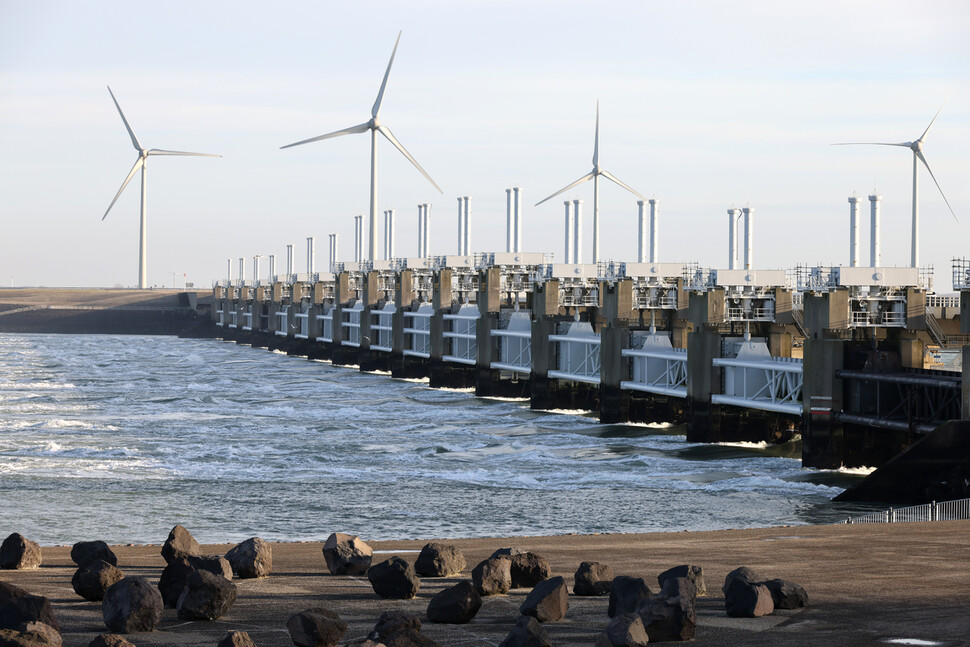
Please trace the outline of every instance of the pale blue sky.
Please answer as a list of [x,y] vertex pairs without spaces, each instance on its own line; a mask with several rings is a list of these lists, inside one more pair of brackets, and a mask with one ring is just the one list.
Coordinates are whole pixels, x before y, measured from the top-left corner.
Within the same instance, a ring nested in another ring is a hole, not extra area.
[[[524,189],[524,250],[562,253],[562,199],[531,205],[591,170],[595,101],[601,101],[601,165],[661,205],[661,260],[726,267],[726,208],[750,203],[756,212],[755,266],[784,269],[799,263],[848,263],[848,195],[883,194],[884,265],[909,263],[912,154],[902,148],[829,146],[836,141],[907,141],[918,137],[949,94],[949,101],[926,141],[925,154],[959,218],[956,225],[927,173],[921,173],[921,261],[935,265],[938,291],[950,292],[950,257],[970,254],[970,3],[946,2],[411,2],[51,2],[0,0],[0,285],[130,286],[137,282],[138,184],[134,179],[104,222],[99,221],[136,157],[105,87],[109,83],[144,146],[224,154],[224,159],[151,158],[148,179],[149,283],[170,286],[173,273],[204,286],[225,275],[225,258],[276,253],[281,271],[287,242],[297,244],[298,271],[303,271],[305,236],[317,236],[318,269],[326,262],[327,234],[339,232],[342,260],[352,259],[353,216],[368,211],[369,141],[363,134],[282,150],[280,146],[366,121],[398,31],[404,30],[382,109],[382,119],[445,191],[441,196],[383,139],[379,144],[378,227],[383,209],[396,208],[398,255],[415,254],[417,203],[432,202],[432,254],[455,253],[457,196],[472,195],[472,251],[505,250],[505,188],[518,184]],[[606,182],[601,185],[602,256],[635,261],[636,198]],[[591,244],[592,186],[588,182],[567,194],[584,200],[586,260]]]

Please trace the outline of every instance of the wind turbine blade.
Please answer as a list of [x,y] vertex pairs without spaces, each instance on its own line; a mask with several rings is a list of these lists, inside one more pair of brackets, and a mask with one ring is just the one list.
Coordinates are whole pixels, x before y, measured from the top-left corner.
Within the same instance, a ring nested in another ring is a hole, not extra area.
[[144,157],[139,156],[114,198],[111,202],[104,215],[102,221],[106,218],[110,210],[116,202],[134,175],[144,164]]
[[594,168],[598,165],[599,122],[599,102],[597,99],[596,108],[596,123],[594,145],[594,152],[592,161]]
[[434,181],[430,176],[400,143],[386,126],[380,125],[377,130],[382,133],[427,179],[439,192],[443,194],[442,190]]
[[921,151],[916,151],[915,154],[927,169],[935,183],[950,211],[956,221],[959,222],[955,214],[933,173]]
[[214,154],[197,153],[193,152],[174,151],[159,149],[149,149],[147,152],[148,155],[167,155],[190,156],[215,157],[222,157],[222,155]]
[[284,149],[318,141],[350,134],[357,134],[367,132],[370,128],[370,123],[369,122],[316,137],[300,141],[280,147]]
[[618,179],[609,172],[604,170],[600,172],[600,174],[625,189],[637,196],[638,196],[641,200],[645,198],[638,192],[634,189],[629,186]]
[[[945,105],[946,105],[946,100],[944,102],[923,133],[917,141],[923,141]],[[924,162],[925,165],[925,159]]]
[[132,142],[135,149],[140,152],[142,148],[131,128],[122,110],[109,86],[107,86],[108,90],[130,136]]
[[372,117],[376,118],[378,116],[389,75],[400,39],[403,30],[400,31],[394,46],[378,95],[372,108]]
[[595,174],[592,171],[574,182],[537,203],[534,205],[537,206],[559,195],[580,184],[593,178]]
[[911,148],[912,142],[893,143],[877,142],[845,142],[841,143],[835,143],[831,145],[878,145],[893,146]]

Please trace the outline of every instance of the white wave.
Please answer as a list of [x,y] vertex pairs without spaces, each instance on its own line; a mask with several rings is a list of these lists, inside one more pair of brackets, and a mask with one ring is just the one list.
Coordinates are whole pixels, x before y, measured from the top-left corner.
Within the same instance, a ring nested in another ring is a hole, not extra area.
[[426,377],[421,378],[400,378],[399,377],[400,381],[419,384],[430,384],[430,378]]
[[725,442],[711,443],[720,446],[753,449],[766,449],[770,445],[765,441],[755,442],[739,441],[734,442]]
[[867,476],[878,469],[875,467],[862,466],[856,467],[843,467],[845,466],[835,469],[823,469],[817,471],[831,472],[850,475],[856,475]]

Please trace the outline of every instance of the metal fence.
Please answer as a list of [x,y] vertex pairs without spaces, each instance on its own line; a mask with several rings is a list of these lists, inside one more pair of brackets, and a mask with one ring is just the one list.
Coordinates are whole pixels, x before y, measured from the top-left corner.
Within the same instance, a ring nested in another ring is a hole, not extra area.
[[936,502],[902,508],[890,508],[884,511],[873,513],[859,517],[850,517],[838,523],[844,524],[917,522],[955,520],[961,520],[970,519],[970,498],[950,501]]

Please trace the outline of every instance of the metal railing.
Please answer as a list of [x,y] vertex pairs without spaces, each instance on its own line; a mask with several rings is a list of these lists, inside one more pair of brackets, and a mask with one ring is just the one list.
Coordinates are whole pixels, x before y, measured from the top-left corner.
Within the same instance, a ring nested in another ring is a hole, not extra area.
[[836,523],[841,524],[889,523],[938,521],[970,519],[970,499],[960,499],[943,502],[936,502],[901,508],[891,508],[887,510],[858,517],[851,517]]
[[403,355],[430,358],[431,343],[430,339],[431,319],[433,312],[429,309],[403,313],[406,323],[403,331],[406,339],[410,342],[409,347],[403,350]]
[[288,335],[289,315],[288,308],[284,306],[282,309],[278,310],[275,314],[277,321],[277,330],[275,330],[275,335],[284,337]]
[[600,383],[601,358],[600,354],[601,344],[600,335],[570,335],[550,335],[549,340],[557,344],[558,370],[548,370],[548,376],[552,378],[596,384]]
[[361,343],[361,318],[363,311],[363,302],[357,301],[352,308],[342,310],[343,320],[341,321],[342,331],[345,331],[344,338],[341,345],[355,347],[359,347]]
[[370,345],[371,349],[386,352],[392,352],[393,336],[393,315],[395,310],[392,304],[391,308],[371,311],[371,325],[370,327],[372,340]]
[[446,327],[451,327],[443,331],[445,350],[442,361],[471,365],[475,365],[477,360],[477,322],[480,317],[477,313],[473,315],[465,314],[444,314],[443,318]]
[[682,398],[686,398],[687,368],[687,349],[672,348],[664,350],[622,349],[622,356],[632,358],[632,380],[621,381],[620,388],[645,392]]
[[316,338],[316,341],[320,341],[328,343],[333,343],[333,320],[334,308],[328,308],[321,314],[317,315],[317,319],[320,323],[320,328],[321,332],[320,336]]
[[491,335],[499,339],[499,353],[500,361],[491,363],[491,368],[527,374],[531,374],[531,332],[527,331],[500,329],[491,330]]
[[749,360],[729,358],[715,358],[712,365],[724,368],[725,394],[711,394],[711,402],[715,404],[723,404],[796,415],[802,415],[803,360],[795,358],[774,358],[762,360]]
[[307,340],[309,337],[309,310],[303,310],[294,314],[294,318],[298,321],[299,332],[294,333],[294,338]]

